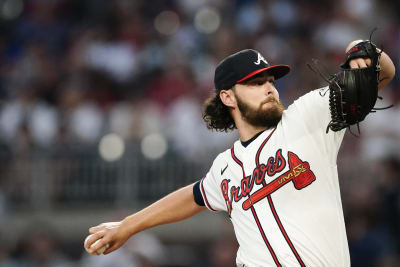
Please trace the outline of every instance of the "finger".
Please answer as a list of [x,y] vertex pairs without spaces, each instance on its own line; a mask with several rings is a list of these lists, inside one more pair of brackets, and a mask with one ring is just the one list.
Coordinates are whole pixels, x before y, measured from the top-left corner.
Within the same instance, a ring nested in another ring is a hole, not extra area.
[[365,58],[366,65],[369,66],[371,65],[371,60],[372,59],[368,58],[366,60]]
[[366,61],[365,63],[365,59],[361,58],[358,58],[357,61],[358,66],[361,68],[366,68],[367,66]]
[[87,249],[89,249],[92,243],[93,243],[97,240],[95,236],[94,235],[90,235],[87,237],[86,238],[84,242],[84,247]]
[[103,224],[102,224],[89,228],[89,233],[94,234],[99,231],[103,230],[105,227],[105,225]]
[[349,64],[351,69],[359,68],[359,67],[356,60],[355,61],[354,59],[350,61]]
[[104,247],[105,245],[106,247],[109,242],[110,241],[106,238],[103,238],[99,239],[97,243],[93,243],[95,244],[91,247],[90,246],[89,252],[92,254],[97,254],[97,250],[98,250],[103,247]]
[[112,243],[114,244],[110,244],[110,245],[105,251],[103,254],[106,255],[112,252],[120,247],[120,245],[116,243]]
[[84,244],[87,249],[89,249],[93,243],[97,241],[97,240],[102,238],[104,236],[105,232],[104,231],[100,231],[96,233],[89,236],[86,241],[85,244]]

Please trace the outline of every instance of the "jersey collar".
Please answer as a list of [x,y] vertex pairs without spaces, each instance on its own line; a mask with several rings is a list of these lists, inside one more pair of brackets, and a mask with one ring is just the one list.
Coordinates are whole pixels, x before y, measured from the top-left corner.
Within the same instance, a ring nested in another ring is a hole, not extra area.
[[264,132],[266,131],[264,130],[260,132],[253,136],[253,137],[246,141],[240,141],[243,147],[246,147],[260,135]]

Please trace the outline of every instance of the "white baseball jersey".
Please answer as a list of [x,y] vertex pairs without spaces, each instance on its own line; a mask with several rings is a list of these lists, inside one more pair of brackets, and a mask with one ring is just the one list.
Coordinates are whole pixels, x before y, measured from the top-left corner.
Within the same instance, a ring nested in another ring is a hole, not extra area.
[[339,187],[336,159],[345,131],[326,133],[327,125],[331,119],[329,109],[329,93],[326,88],[313,91],[299,98],[283,112],[282,119],[276,128],[267,130],[255,138],[248,146],[244,147],[240,141],[236,141],[230,149],[218,155],[208,173],[200,182],[200,190],[206,206],[213,211],[225,211],[230,216],[239,245],[236,262],[238,266],[254,267],[269,266],[350,266],[350,260]]

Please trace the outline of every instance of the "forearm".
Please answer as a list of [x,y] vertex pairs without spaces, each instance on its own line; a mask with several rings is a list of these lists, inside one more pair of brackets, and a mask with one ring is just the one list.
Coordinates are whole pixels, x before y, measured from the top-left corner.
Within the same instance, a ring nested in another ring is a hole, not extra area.
[[127,217],[122,221],[122,225],[127,228],[130,235],[134,234],[149,228],[159,225],[171,223],[183,220],[192,216],[204,210],[206,208],[196,204],[193,197],[193,184],[182,188],[170,194],[142,210],[132,215]]
[[380,81],[378,87],[379,89],[385,86],[394,78],[395,74],[395,67],[392,61],[388,55],[384,52],[382,52],[381,57],[379,63],[380,61],[381,70],[379,75],[379,79]]

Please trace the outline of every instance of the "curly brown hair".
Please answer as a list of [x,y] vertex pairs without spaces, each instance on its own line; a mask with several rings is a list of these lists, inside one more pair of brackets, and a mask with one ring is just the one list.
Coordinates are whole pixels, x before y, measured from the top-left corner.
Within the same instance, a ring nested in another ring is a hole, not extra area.
[[221,132],[223,131],[227,132],[235,129],[236,127],[235,123],[227,106],[223,104],[218,93],[211,97],[206,100],[203,105],[203,119],[206,123],[208,129],[219,131]]

